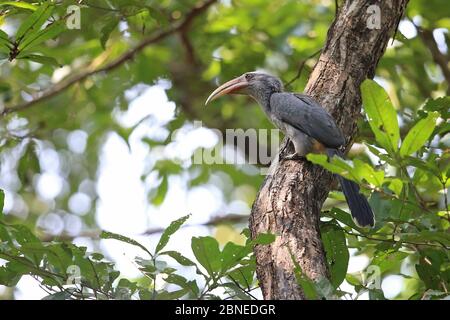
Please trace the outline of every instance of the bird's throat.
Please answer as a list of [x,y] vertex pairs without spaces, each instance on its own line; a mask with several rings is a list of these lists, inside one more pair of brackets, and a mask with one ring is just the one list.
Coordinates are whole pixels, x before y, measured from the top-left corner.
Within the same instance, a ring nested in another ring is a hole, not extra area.
[[270,119],[270,113],[269,113],[271,108],[270,105],[270,98],[272,94],[272,92],[256,92],[250,96],[255,100],[256,100],[263,110],[269,117]]

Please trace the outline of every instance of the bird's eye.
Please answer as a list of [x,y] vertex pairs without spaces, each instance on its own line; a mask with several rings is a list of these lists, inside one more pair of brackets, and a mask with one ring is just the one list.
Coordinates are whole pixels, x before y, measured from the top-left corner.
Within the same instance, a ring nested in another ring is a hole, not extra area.
[[253,76],[251,74],[247,73],[246,72],[245,77],[247,81],[253,78]]

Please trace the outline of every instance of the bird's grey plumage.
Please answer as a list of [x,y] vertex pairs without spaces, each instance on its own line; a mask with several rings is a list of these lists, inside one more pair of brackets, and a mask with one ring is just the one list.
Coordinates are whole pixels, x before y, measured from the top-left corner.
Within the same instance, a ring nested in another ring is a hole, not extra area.
[[[374,215],[372,210],[367,200],[364,195],[360,192],[360,188],[358,184],[339,175],[337,175],[339,181],[341,185],[342,190],[347,201],[348,205],[353,217],[356,221],[357,225],[362,226],[372,226],[375,224]],[[328,155],[331,159],[334,155],[343,158],[345,158],[343,154],[340,150],[331,148],[326,151]]]
[[[295,154],[283,159],[293,159],[293,155],[303,156],[314,151],[314,146],[318,143],[325,148],[329,157],[336,156],[345,157],[338,149],[345,144],[345,139],[341,131],[330,114],[312,98],[303,94],[283,92],[282,82],[277,78],[267,74],[256,72],[249,72],[222,85],[230,91],[228,85],[238,85],[233,93],[247,94],[254,98],[260,105],[268,117],[279,129],[285,133],[293,143],[295,148]],[[360,191],[359,186],[354,182],[339,176],[340,183],[353,217],[360,226],[374,226],[374,215],[366,198]],[[219,88],[211,94],[207,101],[218,95],[223,88]]]
[[302,94],[286,93],[275,93],[271,95],[270,102],[271,110],[274,116],[283,122],[288,124],[329,148],[337,148],[341,146],[345,143],[345,139],[341,131],[337,126],[331,115],[322,107],[310,97]]
[[244,75],[250,86],[241,92],[252,96],[260,104],[266,114],[273,123],[291,139],[299,156],[303,156],[310,152],[314,139],[321,143],[326,147],[335,148],[342,146],[345,142],[344,136],[336,124],[332,116],[312,98],[306,95],[283,92],[283,86],[280,80],[273,76],[267,74],[256,72],[249,72]]

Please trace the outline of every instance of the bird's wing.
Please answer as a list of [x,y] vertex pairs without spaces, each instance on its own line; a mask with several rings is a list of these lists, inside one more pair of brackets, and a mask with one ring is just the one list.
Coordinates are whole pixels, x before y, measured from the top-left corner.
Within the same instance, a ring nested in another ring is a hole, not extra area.
[[311,137],[330,148],[337,148],[345,143],[345,139],[341,131],[337,126],[332,116],[322,107],[310,97],[302,94],[284,93],[275,93],[271,95],[270,106],[274,116]]

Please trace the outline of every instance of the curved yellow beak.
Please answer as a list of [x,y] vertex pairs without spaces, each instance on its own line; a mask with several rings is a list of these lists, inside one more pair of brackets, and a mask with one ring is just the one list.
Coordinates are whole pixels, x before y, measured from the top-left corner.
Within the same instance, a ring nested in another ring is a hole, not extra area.
[[248,86],[249,84],[244,75],[237,78],[231,80],[223,84],[213,91],[206,101],[205,104],[206,105],[211,101],[215,100],[217,98],[226,94],[231,94],[236,92]]

